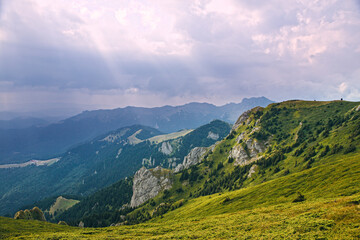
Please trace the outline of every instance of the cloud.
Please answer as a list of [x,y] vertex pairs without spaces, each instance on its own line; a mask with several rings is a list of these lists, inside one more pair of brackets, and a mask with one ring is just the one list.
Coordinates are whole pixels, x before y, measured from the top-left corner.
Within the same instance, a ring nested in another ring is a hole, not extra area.
[[340,93],[344,93],[347,89],[348,87],[346,83],[344,82],[340,84],[339,87],[339,91]]
[[[342,96],[346,99],[357,100],[359,90],[360,34],[358,30],[360,25],[359,1],[323,1],[300,0],[296,1],[274,0],[268,1],[203,0],[187,1],[128,1],[20,0],[5,0],[0,3],[0,90],[6,98],[6,108],[28,110],[36,103],[40,107],[47,108],[51,105],[63,103],[60,95],[65,94],[75,107],[84,108],[123,106],[127,104],[149,105],[149,101],[160,105],[182,103],[199,100],[221,104],[231,101],[239,102],[243,97],[260,96],[264,95],[277,101],[296,98],[325,100]],[[48,103],[46,91],[57,99]],[[20,97],[24,92],[30,97],[25,100]],[[344,82],[348,87],[339,88]]]

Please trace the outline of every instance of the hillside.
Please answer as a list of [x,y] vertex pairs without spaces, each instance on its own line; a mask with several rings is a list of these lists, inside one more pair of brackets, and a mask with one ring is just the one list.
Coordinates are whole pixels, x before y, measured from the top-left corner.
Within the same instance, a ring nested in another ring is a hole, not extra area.
[[[153,128],[137,125],[123,128],[101,135],[86,143],[75,146],[59,157],[58,161],[50,165],[30,165],[26,167],[8,168],[0,168],[0,180],[2,184],[0,191],[0,214],[12,213],[24,206],[48,197],[58,196],[66,194],[82,196],[86,196],[102,188],[134,174],[141,166],[154,167],[158,166],[171,167],[177,166],[194,147],[206,147],[225,137],[231,129],[230,124],[217,120],[192,131],[186,131],[187,134],[169,134],[173,137],[166,135]],[[162,136],[165,141],[154,143],[150,141],[155,136]],[[45,213],[48,209],[42,209]],[[211,136],[207,138],[210,132]]]
[[[171,188],[163,191],[114,223],[123,224],[140,224],[97,229],[93,228],[84,229],[67,227],[51,229],[50,225],[33,222],[21,222],[24,226],[20,236],[28,234],[32,237],[53,238],[68,237],[135,239],[150,238],[158,239],[185,238],[276,238],[323,239],[357,239],[360,235],[360,177],[360,103],[338,101],[326,102],[288,101],[282,103],[272,104],[265,108],[255,108],[242,114],[236,122],[231,133],[213,148],[208,149],[197,165],[190,166],[171,176]],[[6,237],[14,236],[11,232],[15,225],[14,220],[1,218],[1,232]]]
[[[216,146],[214,150],[205,155],[202,164],[193,167],[178,174],[170,192],[154,199],[155,203],[145,207],[146,211],[150,212],[163,202],[176,202],[184,199],[251,186],[293,173],[301,172],[312,167],[334,161],[347,155],[356,150],[359,141],[358,118],[359,112],[355,107],[359,104],[340,102],[312,102],[290,101],[278,105],[274,104],[265,109],[257,108],[242,115],[229,136]],[[134,218],[140,210],[135,210],[134,214],[129,216],[128,221],[139,222]],[[250,168],[254,172],[249,176]],[[295,189],[292,194],[297,195]],[[150,218],[145,213],[145,218]],[[168,206],[165,211],[172,207]],[[348,136],[346,141],[344,135]]]
[[49,124],[51,122],[44,119],[39,118],[27,117],[19,117],[15,118],[7,120],[0,120],[0,129],[19,129],[28,128],[34,126],[44,126]]
[[[103,238],[128,239],[144,239],[213,238],[219,239],[238,238],[244,239],[249,238],[289,238],[287,237],[306,239],[324,238],[341,239],[356,239],[360,233],[360,210],[359,206],[360,194],[353,194],[346,190],[348,186],[359,185],[358,175],[360,170],[360,163],[352,158],[343,160],[324,171],[322,166],[307,170],[303,173],[286,176],[256,186],[229,192],[196,198],[185,202],[183,206],[148,222],[131,226],[123,226],[103,228],[77,228],[33,221],[14,220],[0,217],[0,235],[4,238],[13,237],[15,232],[17,237],[26,236],[27,239],[65,238],[69,239],[76,238],[96,239]],[[306,198],[305,202],[293,203],[295,195],[289,194],[289,190],[293,191],[300,190],[305,194]],[[347,177],[348,174],[342,174],[342,184],[338,184],[333,176],[349,168],[353,169],[349,175],[353,177]],[[327,187],[333,187],[338,185],[343,185],[335,188],[335,192],[328,191],[325,195],[321,195],[321,190]],[[307,189],[315,186],[316,193],[311,194]],[[323,179],[334,180],[328,185],[323,183]],[[350,194],[352,196],[338,196]],[[17,228],[21,224],[21,229]]]
[[23,129],[0,129],[0,164],[20,163],[25,162],[31,159],[44,159],[52,157],[57,154],[61,154],[69,149],[73,145],[82,143],[90,140],[102,134],[124,127],[138,124],[155,128],[162,132],[169,133],[178,131],[182,129],[195,129],[215,119],[219,119],[231,123],[235,121],[237,116],[243,112],[256,106],[266,106],[274,102],[264,97],[243,99],[241,103],[233,103],[222,106],[217,106],[206,103],[191,103],[179,106],[167,106],[151,108],[131,107],[120,108],[109,110],[101,110],[87,111],[59,122],[43,126],[34,126]]
[[[285,192],[283,196],[277,195],[275,199],[261,198],[264,203],[278,203],[287,198],[296,198],[297,193],[315,195],[314,199],[321,196],[336,197],[343,195],[350,195],[358,193],[360,189],[357,184],[359,171],[358,167],[360,135],[360,111],[359,103],[343,102],[317,102],[290,101],[278,104],[273,104],[265,108],[255,108],[241,115],[229,136],[204,155],[201,163],[175,175],[175,181],[170,191],[159,195],[146,205],[129,214],[126,220],[130,223],[138,223],[138,215],[150,219],[153,211],[167,212],[177,206],[178,201],[244,188],[254,187],[253,190],[260,184],[265,191],[260,195],[267,193],[271,188],[265,190],[266,183],[273,180],[279,181],[285,176],[292,176],[291,181],[296,184]],[[346,172],[338,172],[333,169],[333,165],[340,166],[339,161],[346,161],[354,166],[345,168]],[[295,181],[299,174],[304,174],[311,169],[318,169],[319,175],[314,177],[307,173],[301,181]],[[249,202],[254,203],[257,195],[253,195]],[[316,181],[319,186],[312,185],[310,181]],[[199,211],[191,211],[198,216]],[[326,171],[327,167],[332,171]]]

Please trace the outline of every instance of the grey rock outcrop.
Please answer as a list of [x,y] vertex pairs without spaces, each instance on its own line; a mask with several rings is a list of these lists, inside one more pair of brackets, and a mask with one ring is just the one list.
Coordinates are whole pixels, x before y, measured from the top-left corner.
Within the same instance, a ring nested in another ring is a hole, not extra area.
[[250,169],[248,173],[247,178],[251,178],[254,173],[255,173],[258,168],[258,165],[254,164]]
[[239,144],[239,145],[234,146],[231,151],[229,155],[229,158],[233,158],[235,160],[234,163],[235,167],[237,165],[245,165],[249,162],[250,158],[248,155],[247,151],[245,150],[243,146]]
[[264,108],[260,107],[256,107],[250,110],[246,111],[240,115],[240,116],[233,126],[232,130],[235,130],[241,125],[245,122],[248,123],[251,111],[255,113],[260,110]]
[[209,149],[205,147],[195,147],[190,151],[188,155],[184,157],[183,163],[182,163],[177,166],[176,167],[174,171],[176,173],[188,168],[201,162],[202,158],[202,157],[206,152]]
[[152,167],[155,165],[155,159],[150,156],[150,157],[149,159],[145,158],[142,159],[142,164],[143,166]]
[[123,129],[119,132],[114,134],[111,134],[107,136],[101,140],[99,141],[105,141],[110,142],[112,143],[116,141],[126,134],[130,129],[129,128],[125,128]]
[[208,134],[207,138],[210,139],[214,140],[218,140],[219,138],[219,134],[214,133],[210,131]]
[[233,158],[234,160],[234,165],[246,165],[254,161],[258,160],[258,154],[264,152],[265,148],[264,144],[259,141],[255,139],[254,139],[249,138],[245,143],[235,145],[230,152],[229,157]]
[[176,167],[177,166],[177,162],[180,161],[180,158],[172,157],[174,158],[168,158],[166,161],[167,164],[169,169],[172,169]]
[[133,193],[130,204],[131,207],[136,207],[140,205],[150,199],[156,196],[162,191],[166,189],[170,189],[172,186],[172,174],[170,170],[164,169],[160,167],[155,168],[150,170],[143,167],[137,171],[134,176],[133,185]]
[[166,155],[170,155],[173,151],[173,149],[170,143],[168,142],[164,142],[161,144],[161,148],[160,146],[159,151],[165,154]]

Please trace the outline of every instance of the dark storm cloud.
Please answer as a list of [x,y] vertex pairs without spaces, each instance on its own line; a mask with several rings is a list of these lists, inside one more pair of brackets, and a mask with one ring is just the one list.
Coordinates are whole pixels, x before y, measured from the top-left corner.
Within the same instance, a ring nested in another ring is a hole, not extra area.
[[81,88],[86,86],[92,89],[107,88],[117,87],[111,81],[111,76],[107,67],[98,55],[84,52],[69,51],[68,49],[50,49],[39,47],[33,47],[5,44],[0,59],[1,65],[5,71],[0,71],[0,78],[8,80],[14,83],[14,86],[20,86],[24,87],[29,86],[55,87],[62,88]]

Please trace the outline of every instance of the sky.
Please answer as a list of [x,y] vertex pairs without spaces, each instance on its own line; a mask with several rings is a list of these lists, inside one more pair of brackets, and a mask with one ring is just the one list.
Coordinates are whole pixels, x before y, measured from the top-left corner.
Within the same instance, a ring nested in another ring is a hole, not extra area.
[[243,98],[263,96],[275,101],[282,101],[292,99],[325,100],[340,99],[360,101],[360,0],[253,0],[249,1],[229,0],[154,0],[150,1],[132,0],[0,0],[0,111],[28,112],[43,111],[73,112],[87,109],[114,108],[131,105],[149,107],[167,105],[177,105],[195,101],[221,105],[230,102],[240,102]]

